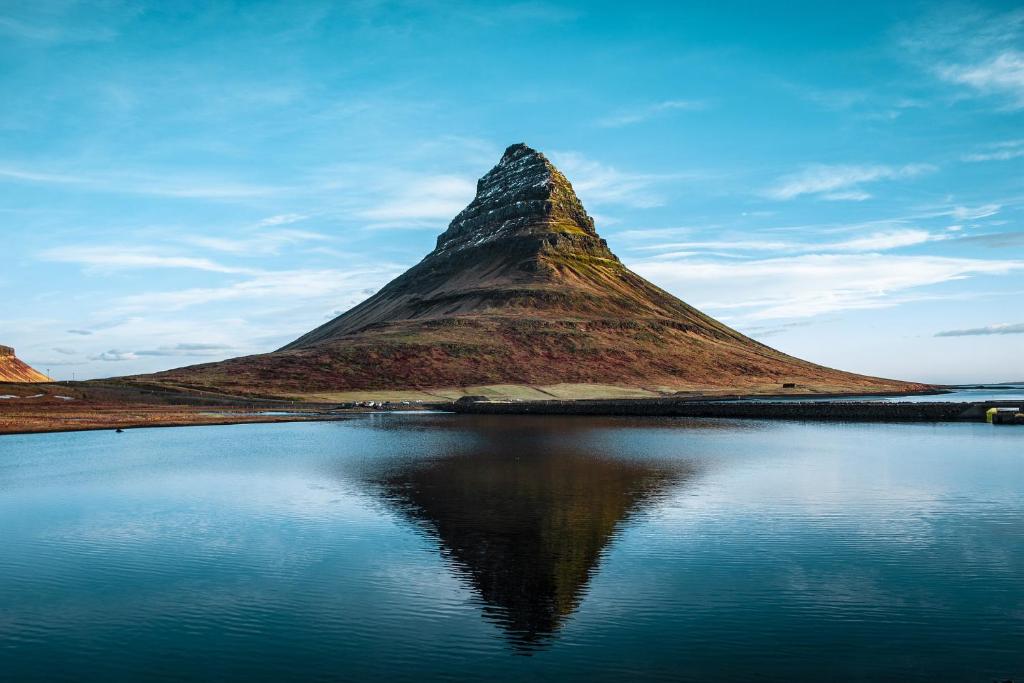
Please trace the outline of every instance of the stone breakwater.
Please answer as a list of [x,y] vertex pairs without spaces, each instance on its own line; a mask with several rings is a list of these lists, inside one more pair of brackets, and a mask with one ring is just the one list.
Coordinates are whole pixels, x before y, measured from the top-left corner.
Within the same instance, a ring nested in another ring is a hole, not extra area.
[[812,401],[718,400],[654,399],[509,402],[486,401],[467,397],[454,403],[451,409],[459,413],[492,415],[507,414],[619,416],[664,416],[718,418],[875,422],[980,422],[985,420],[985,410],[991,407],[1017,405],[1013,401],[967,402],[888,402],[866,401]]

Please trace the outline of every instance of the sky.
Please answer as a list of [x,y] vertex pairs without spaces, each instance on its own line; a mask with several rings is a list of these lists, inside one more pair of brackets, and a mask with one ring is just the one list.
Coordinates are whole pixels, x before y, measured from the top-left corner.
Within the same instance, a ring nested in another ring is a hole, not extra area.
[[97,2],[0,0],[0,343],[16,347],[20,358],[59,379],[106,378],[273,350],[355,305],[424,256],[507,145],[523,141],[550,157],[570,179],[609,245],[630,268],[693,305],[775,348],[828,366],[888,377],[943,383],[1024,381],[1024,11],[1018,3],[857,2],[383,2]]

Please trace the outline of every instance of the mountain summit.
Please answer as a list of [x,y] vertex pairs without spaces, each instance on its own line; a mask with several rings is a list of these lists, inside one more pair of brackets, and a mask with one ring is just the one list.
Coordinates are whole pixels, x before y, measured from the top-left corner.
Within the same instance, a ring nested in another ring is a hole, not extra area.
[[370,326],[401,320],[427,320],[486,311],[500,312],[525,306],[551,308],[560,294],[570,309],[580,304],[560,286],[559,261],[570,260],[598,264],[607,269],[625,270],[595,231],[593,219],[589,216],[566,178],[544,155],[521,143],[507,149],[498,164],[478,181],[476,197],[438,238],[436,248],[424,260],[362,303],[341,316],[285,346],[282,350],[303,348],[363,330]]
[[658,391],[698,389],[769,390],[791,382],[806,390],[855,391],[906,390],[914,385],[838,371],[793,358],[753,340],[706,315],[633,273],[612,253],[564,175],[544,155],[523,144],[510,145],[496,165],[478,181],[476,196],[438,238],[436,247],[424,259],[357,306],[272,353],[183,368],[147,376],[146,380],[233,392],[280,395],[389,389],[449,389],[513,384],[540,387],[565,384],[608,385]]

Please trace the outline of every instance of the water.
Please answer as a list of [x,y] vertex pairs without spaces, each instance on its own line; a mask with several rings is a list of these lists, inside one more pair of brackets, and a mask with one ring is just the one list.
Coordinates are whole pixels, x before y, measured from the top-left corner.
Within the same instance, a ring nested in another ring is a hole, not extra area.
[[881,396],[851,396],[829,397],[799,396],[764,398],[753,398],[747,400],[772,402],[785,401],[835,402],[842,401],[915,402],[973,402],[996,401],[1020,401],[1024,405],[1024,385],[973,385],[969,386],[957,387],[940,394]]
[[1024,430],[978,424],[906,425],[373,414],[338,422],[93,432],[0,437],[0,678],[13,681],[280,680],[393,680],[992,681],[1024,676]]

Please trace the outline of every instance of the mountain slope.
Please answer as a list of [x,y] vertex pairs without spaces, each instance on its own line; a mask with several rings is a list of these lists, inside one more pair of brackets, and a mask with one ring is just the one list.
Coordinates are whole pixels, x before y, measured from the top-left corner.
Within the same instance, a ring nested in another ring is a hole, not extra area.
[[22,361],[18,359],[13,348],[6,346],[0,346],[0,381],[9,382],[49,382],[49,378]]
[[509,147],[497,165],[479,180],[475,199],[453,220],[430,255],[361,304],[275,352],[158,373],[143,379],[232,392],[273,394],[378,389],[461,387],[497,384],[551,385],[565,383],[655,387],[659,389],[766,388],[792,382],[807,388],[835,391],[907,390],[915,385],[841,372],[793,358],[749,338],[706,315],[633,273],[609,250],[565,177],[543,155],[520,143]]

